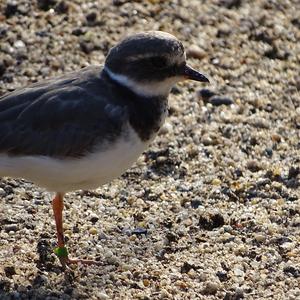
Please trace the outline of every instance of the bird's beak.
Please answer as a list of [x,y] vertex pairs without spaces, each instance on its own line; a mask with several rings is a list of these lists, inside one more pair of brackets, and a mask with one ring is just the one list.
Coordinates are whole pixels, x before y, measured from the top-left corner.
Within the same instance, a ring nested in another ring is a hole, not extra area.
[[201,82],[205,82],[209,83],[209,79],[202,74],[197,71],[189,66],[187,65],[186,64],[184,68],[184,72],[183,76],[187,79],[193,80]]

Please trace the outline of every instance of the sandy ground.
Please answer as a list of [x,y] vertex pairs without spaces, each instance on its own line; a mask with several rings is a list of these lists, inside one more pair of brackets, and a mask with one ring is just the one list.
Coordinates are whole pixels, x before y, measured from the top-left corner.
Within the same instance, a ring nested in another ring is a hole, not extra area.
[[170,97],[170,116],[156,140],[131,169],[120,178],[95,191],[71,193],[66,197],[65,227],[70,253],[77,257],[97,258],[102,265],[95,267],[80,266],[67,272],[62,271],[52,251],[55,246],[55,229],[50,203],[51,198],[46,192],[25,181],[5,178],[0,179],[0,299],[227,299],[300,299],[300,175],[300,72],[300,1],[234,0],[111,1],[1,0],[0,5],[0,95],[39,80],[60,74],[92,64],[101,64],[109,48],[125,34],[147,30],[163,30],[174,34],[182,40],[187,50],[190,64],[208,75],[213,83],[209,86],[188,82],[174,88]]

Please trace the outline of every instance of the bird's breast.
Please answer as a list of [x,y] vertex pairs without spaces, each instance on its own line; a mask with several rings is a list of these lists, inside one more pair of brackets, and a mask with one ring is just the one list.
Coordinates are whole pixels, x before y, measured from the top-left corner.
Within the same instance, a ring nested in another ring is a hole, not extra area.
[[168,113],[168,103],[166,98],[155,98],[153,99],[147,99],[142,101],[140,105],[134,106],[130,113],[129,121],[132,127],[138,135],[141,140],[145,142],[150,141],[154,138],[162,125]]
[[142,141],[136,132],[128,125],[128,129],[118,138],[112,142],[101,142],[101,145],[97,145],[92,151],[79,158],[57,158],[46,156],[19,156],[15,157],[3,154],[0,154],[0,176],[6,176],[23,178],[33,182],[51,191],[60,192],[66,192],[81,189],[94,189],[110,181],[124,173],[136,161],[139,156],[149,145],[150,141]]

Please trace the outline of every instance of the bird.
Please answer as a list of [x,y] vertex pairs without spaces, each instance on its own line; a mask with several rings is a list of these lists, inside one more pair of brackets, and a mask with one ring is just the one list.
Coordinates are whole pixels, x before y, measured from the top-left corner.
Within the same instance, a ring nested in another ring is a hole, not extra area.
[[160,31],[149,31],[132,34],[126,37],[109,50],[103,66],[89,66],[65,75],[35,83],[7,94],[0,98],[0,177],[23,178],[55,194],[51,202],[56,226],[57,246],[54,251],[64,268],[79,263],[90,265],[99,263],[95,261],[71,258],[66,247],[63,230],[64,195],[75,190],[91,190],[111,181],[125,172],[149,146],[163,124],[168,112],[168,96],[172,87],[178,82],[189,79],[209,84],[209,78],[187,65],[184,45],[172,34]]

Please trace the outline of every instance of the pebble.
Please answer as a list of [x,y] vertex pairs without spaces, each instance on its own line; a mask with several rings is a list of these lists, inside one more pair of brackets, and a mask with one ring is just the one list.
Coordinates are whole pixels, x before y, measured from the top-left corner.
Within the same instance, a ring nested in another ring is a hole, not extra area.
[[47,10],[48,10],[56,5],[57,1],[58,0],[37,0],[37,4],[39,8],[46,11]]
[[217,186],[222,184],[220,183],[222,183],[220,179],[216,178],[214,178],[211,182],[211,184]]
[[205,286],[203,290],[203,294],[208,294],[212,295],[216,294],[220,287],[220,284],[217,282],[215,282],[211,281],[213,282],[208,282]]
[[103,292],[99,292],[98,294],[97,292],[97,296],[99,300],[106,300],[111,298],[107,295],[107,294]]
[[59,13],[60,14],[67,14],[69,10],[70,6],[68,2],[66,1],[61,1],[56,5],[55,10],[55,11]]
[[163,126],[161,127],[160,132],[162,134],[170,134],[173,130],[173,125],[169,122],[165,122]]
[[162,298],[163,299],[171,299],[172,296],[171,295],[167,290],[163,288],[163,290],[162,288],[160,294]]
[[244,271],[240,268],[236,267],[235,269],[234,267],[233,273],[234,271],[234,275],[240,277],[244,277],[245,275]]
[[93,11],[86,15],[86,20],[91,23],[95,22],[97,19],[97,12]]
[[5,265],[4,270],[6,277],[11,278],[12,278],[12,276],[16,274],[16,271],[14,266],[6,266]]
[[8,0],[6,4],[6,6],[4,12],[5,16],[8,18],[9,18],[16,14],[18,10],[18,2],[15,0]]
[[137,235],[146,235],[148,232],[148,230],[144,228],[136,228],[130,233]]
[[210,90],[210,89],[205,88],[203,89],[202,89],[198,91],[197,92],[197,96],[198,98],[203,100],[204,102],[208,102],[209,99],[215,95],[217,94],[215,92]]
[[4,226],[4,230],[9,233],[11,232],[15,232],[19,230],[19,226],[16,224],[9,224],[11,225],[6,225]]
[[143,285],[146,287],[150,286],[150,282],[151,284],[150,280],[146,279],[143,279]]
[[207,55],[206,51],[205,51],[198,46],[194,44],[193,44],[186,50],[186,54],[188,58],[195,58],[200,60],[207,56]]
[[0,188],[0,197],[2,197],[6,196],[6,193],[4,189],[2,188]]
[[90,217],[90,221],[94,224],[99,220],[99,216],[95,214],[91,214]]
[[89,229],[89,233],[93,235],[96,235],[98,233],[98,229],[94,227],[92,227]]
[[252,172],[257,172],[262,168],[260,164],[257,160],[252,160],[248,161],[246,166],[247,168],[248,169]]
[[242,0],[221,0],[219,1],[220,5],[224,6],[229,9],[236,8],[240,7],[242,3]]
[[15,46],[13,47],[17,49],[24,48],[27,46],[25,44],[22,40],[17,40],[14,44],[13,46]]
[[226,105],[230,105],[234,104],[234,102],[231,98],[227,97],[224,97],[215,95],[215,96],[210,97],[209,99],[209,103],[210,103],[214,106]]
[[256,233],[255,235],[254,233],[254,238],[256,241],[261,243],[266,241],[266,236],[262,234]]
[[286,251],[290,251],[294,249],[295,247],[295,243],[293,242],[285,242],[287,243],[283,243],[281,246],[281,248],[285,250]]

